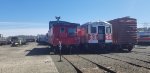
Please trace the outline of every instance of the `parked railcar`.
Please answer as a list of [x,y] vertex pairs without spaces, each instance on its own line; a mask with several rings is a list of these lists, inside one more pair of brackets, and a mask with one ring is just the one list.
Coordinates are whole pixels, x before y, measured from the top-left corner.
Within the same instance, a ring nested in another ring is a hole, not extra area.
[[126,50],[131,51],[133,48],[136,43],[137,45],[137,20],[133,18],[128,17],[124,17],[122,18],[118,18],[113,20],[107,21],[112,24],[112,30],[113,28],[112,32],[113,30],[112,38],[113,44],[113,48],[117,48],[121,50],[124,49],[128,49]]
[[48,35],[47,34],[45,35],[39,35],[37,36],[37,40],[36,40],[38,44],[45,45],[49,44],[48,43]]
[[0,46],[10,44],[10,40],[9,42],[8,38],[2,36],[4,35],[0,34]]
[[91,49],[98,48],[102,48],[104,49],[106,47],[111,46],[112,42],[112,25],[109,23],[103,21],[99,21],[97,22],[90,22],[83,24],[80,28],[78,33],[79,33],[80,41],[80,45],[81,47],[85,46],[83,47]]
[[[61,45],[63,46],[63,50],[64,49],[67,51],[69,49],[66,49],[66,48],[70,47],[74,47],[78,45],[79,43],[79,39],[77,35],[77,29],[79,25],[80,27],[80,24],[67,22],[65,21],[59,21],[59,19],[56,21],[50,21],[49,24],[48,39],[48,41],[51,47],[53,47],[57,50],[59,46],[59,45],[61,41]],[[64,47],[66,47],[65,49]]]
[[8,42],[6,38],[2,37],[0,37],[0,47],[2,45],[6,45]]
[[138,32],[138,44],[141,45],[150,45],[150,32],[146,31],[142,31],[144,32]]

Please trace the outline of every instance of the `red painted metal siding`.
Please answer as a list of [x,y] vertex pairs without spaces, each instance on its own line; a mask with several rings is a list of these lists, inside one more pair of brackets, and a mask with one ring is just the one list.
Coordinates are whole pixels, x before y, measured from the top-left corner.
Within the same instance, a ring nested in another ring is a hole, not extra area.
[[112,29],[113,33],[112,35],[113,43],[116,44],[123,44],[134,43],[132,44],[137,43],[137,20],[133,18],[127,17],[122,17],[124,18],[120,18],[109,21],[109,23],[113,24],[112,25]]
[[87,26],[80,26],[80,28],[78,30],[78,37],[80,40],[81,45],[82,44],[87,43],[90,37],[89,36],[86,29],[87,29]]
[[[54,25],[51,29],[50,27],[50,30],[54,30],[53,31],[50,37],[49,38],[49,43],[54,46],[55,46],[59,45],[59,41],[63,42],[62,43],[62,45],[70,46],[71,45],[75,45],[79,44],[79,40],[77,36],[77,31],[76,29],[76,34],[73,36],[69,36],[68,31],[69,28],[73,28],[77,29],[77,26],[72,25],[74,24],[70,25],[64,25],[56,24],[58,25]],[[64,28],[64,32],[60,32],[61,28]]]

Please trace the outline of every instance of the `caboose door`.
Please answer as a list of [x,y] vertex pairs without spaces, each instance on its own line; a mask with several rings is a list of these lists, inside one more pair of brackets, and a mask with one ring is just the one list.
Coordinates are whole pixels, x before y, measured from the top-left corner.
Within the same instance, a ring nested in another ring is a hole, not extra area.
[[98,26],[98,43],[105,43],[105,26]]

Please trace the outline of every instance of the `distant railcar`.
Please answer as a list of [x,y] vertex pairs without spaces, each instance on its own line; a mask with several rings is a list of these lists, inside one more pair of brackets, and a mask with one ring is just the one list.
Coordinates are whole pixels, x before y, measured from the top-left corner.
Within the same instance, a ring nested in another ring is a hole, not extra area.
[[0,46],[3,45],[9,44],[8,43],[8,42],[6,38],[2,37],[0,37]]
[[8,42],[6,38],[2,36],[4,35],[0,34],[0,47],[2,45],[6,45]]
[[48,44],[48,38],[47,34],[45,35],[39,35],[37,36],[37,40],[36,40],[38,44],[44,44],[42,45],[46,44],[44,45]]
[[[67,22],[66,21],[62,21],[56,20],[58,21],[50,21],[49,24],[48,39],[49,44],[51,47],[55,47],[55,49],[59,49],[58,48],[61,41],[61,45],[64,47],[74,47],[78,45],[79,43],[79,39],[77,35],[77,29],[79,25],[80,27],[80,24]],[[66,48],[65,50],[67,50]]]
[[146,45],[150,44],[150,32],[146,32],[142,31],[144,32],[138,32],[137,36],[138,34],[138,44]]
[[90,48],[88,49],[97,48],[108,46],[111,46],[112,42],[112,25],[109,23],[102,21],[98,21],[100,22],[89,22],[82,25],[81,26],[78,33],[80,38],[80,45],[81,47],[85,46],[85,48]]

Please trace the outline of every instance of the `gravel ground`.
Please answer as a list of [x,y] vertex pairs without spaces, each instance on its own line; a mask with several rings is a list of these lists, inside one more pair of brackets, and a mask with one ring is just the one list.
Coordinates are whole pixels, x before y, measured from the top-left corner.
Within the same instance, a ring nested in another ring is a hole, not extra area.
[[117,55],[124,57],[136,59],[145,61],[150,62],[150,56],[142,55],[137,53],[136,55],[134,52],[130,52],[132,53],[112,53],[110,54]]
[[128,64],[127,63],[112,59],[98,55],[93,55],[89,56],[85,55],[81,55],[84,57],[94,61],[95,62],[102,65],[103,66],[111,69],[112,70],[113,70],[118,73],[147,73],[149,72],[145,69],[141,69],[132,65]]
[[127,58],[120,56],[112,55],[108,54],[106,55],[102,55],[105,56],[109,57],[120,60],[124,62],[128,62],[131,63],[142,66],[143,67],[148,68],[150,71],[150,65],[149,64],[138,60]]
[[[62,59],[62,62],[59,62],[59,55],[50,55],[51,49],[47,48],[47,46],[42,45],[38,45],[35,43],[30,43],[30,44],[22,46],[16,47],[10,47],[10,45],[0,46],[0,73],[59,73],[78,73],[77,68],[78,69],[84,73],[112,73],[108,71],[108,70],[112,71],[116,73],[150,73],[150,46],[136,46],[134,50],[133,48],[133,51],[129,53],[125,52],[110,52],[103,54],[94,54],[90,53],[90,54],[82,52],[83,53],[78,52],[78,54],[68,55],[63,55]],[[75,67],[74,67],[70,64],[73,64]],[[93,62],[97,64],[95,64],[91,63]],[[64,56],[66,59],[63,58]],[[75,69],[76,66],[77,69]]]
[[76,73],[75,69],[63,58],[62,57],[62,62],[59,62],[60,58],[60,56],[56,55],[51,55],[52,58],[59,72],[60,73]]
[[[85,61],[85,60],[78,57],[76,56],[80,56],[92,61],[104,67],[117,73],[150,73],[150,56],[147,56],[148,53],[150,53],[150,47],[148,46],[143,46],[145,47],[140,46],[139,48],[139,46],[132,50],[134,51],[129,53],[125,52],[119,53],[118,52],[116,53],[112,52],[104,54],[81,54],[75,55],[77,54],[71,55],[64,55],[65,57],[66,58],[74,65],[78,68],[84,73],[97,73],[92,70],[93,69],[97,67],[89,62]],[[57,61],[55,61],[55,63],[57,67],[59,72],[62,73],[66,73],[68,71],[69,71],[68,73],[74,73],[76,72],[74,68],[64,59],[63,58],[63,63],[57,62],[59,60],[59,56],[57,55],[52,55],[55,56],[51,58],[56,59],[57,57]],[[97,72],[101,73],[105,73],[107,72],[102,69],[101,69]],[[68,66],[63,66],[66,65]],[[72,71],[74,72],[71,72]]]
[[[40,51],[36,51],[36,48],[37,49],[45,46],[37,46],[37,44],[35,43],[30,43],[29,45],[25,45],[17,47],[4,46],[0,46],[0,73],[58,73],[58,72],[53,62],[52,61],[51,57],[48,55],[42,55],[36,54],[39,53],[40,53]],[[36,53],[34,51],[38,52]]]
[[93,64],[90,62],[79,57],[75,55],[70,56],[69,54],[69,56],[67,55],[63,56],[68,60],[80,70],[84,73],[104,73],[105,71],[101,69],[100,69],[94,64]]

